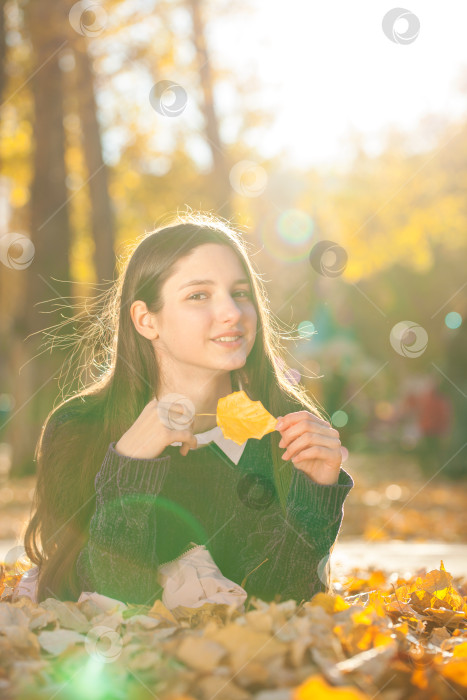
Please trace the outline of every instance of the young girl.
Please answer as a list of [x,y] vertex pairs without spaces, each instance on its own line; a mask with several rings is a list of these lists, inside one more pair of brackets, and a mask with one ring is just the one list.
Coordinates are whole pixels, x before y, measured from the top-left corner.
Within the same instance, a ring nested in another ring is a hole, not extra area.
[[[287,381],[276,327],[272,322],[262,282],[252,266],[240,234],[213,216],[191,214],[179,217],[169,225],[144,235],[129,257],[94,328],[101,329],[100,347],[101,376],[49,413],[36,452],[38,475],[33,514],[25,536],[25,551],[38,568],[37,601],[50,597],[76,601],[82,591],[95,591],[127,603],[152,604],[162,593],[157,577],[158,567],[179,557],[195,545],[205,545],[222,575],[264,600],[308,599],[316,592],[326,590],[328,579],[327,559],[341,525],[344,501],[354,482],[343,468],[339,435],[321,415],[302,388]],[[249,438],[242,446],[224,437],[215,420],[218,399],[241,389],[278,419],[277,429],[260,439]],[[195,407],[184,423],[163,413],[170,403]]]

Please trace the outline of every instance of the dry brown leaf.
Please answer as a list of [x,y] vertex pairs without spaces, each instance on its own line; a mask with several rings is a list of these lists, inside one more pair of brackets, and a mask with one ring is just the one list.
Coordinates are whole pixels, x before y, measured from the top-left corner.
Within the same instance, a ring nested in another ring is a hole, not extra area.
[[126,624],[127,630],[133,630],[137,631],[139,629],[151,630],[155,629],[159,627],[161,623],[160,619],[158,619],[152,615],[143,615],[135,615],[126,620]]
[[16,652],[35,658],[39,658],[40,648],[36,635],[31,632],[28,627],[17,625],[12,625],[8,626],[2,626],[0,633],[6,637],[10,646],[15,649]]
[[284,643],[279,641],[272,635],[262,632],[258,632],[234,623],[232,623],[212,634],[210,638],[223,646],[229,653],[229,660],[233,669],[237,671],[246,663],[253,658],[258,662],[265,661],[278,655],[285,654],[287,647]]
[[152,616],[168,623],[171,625],[177,625],[177,620],[172,613],[161,601],[157,599],[154,603],[148,614],[150,616]]
[[42,631],[38,636],[38,640],[42,648],[49,653],[53,655],[61,654],[64,651],[69,647],[79,643],[85,644],[85,636],[72,630],[62,629],[58,629],[53,631]]
[[63,602],[54,598],[48,598],[41,603],[41,607],[46,610],[50,611],[55,614],[62,628],[77,631],[75,632],[87,633],[90,627],[90,623],[84,614],[77,608],[76,604],[69,602]]
[[336,667],[340,672],[345,674],[352,673],[359,671],[371,676],[376,677],[382,672],[383,668],[380,663],[384,660],[385,663],[397,653],[397,642],[393,639],[386,645],[382,646],[378,646],[362,652],[344,661],[338,663]]
[[228,677],[214,676],[215,675],[202,678],[197,681],[197,688],[201,693],[203,700],[211,700],[214,698],[217,700],[251,700],[251,694],[240,688]]
[[171,611],[176,618],[178,622],[183,621],[187,621],[191,627],[197,627],[204,626],[210,621],[215,621],[222,624],[239,616],[240,612],[227,604],[205,603],[200,607],[192,608],[180,605],[172,609]]
[[0,628],[11,625],[18,625],[27,627],[29,622],[28,618],[25,612],[12,603],[6,602],[2,602],[0,605]]
[[[0,603],[0,695],[5,689],[12,700],[21,698],[20,685],[24,681],[31,685],[27,697],[50,697],[58,690],[57,679],[71,674],[88,656],[84,635],[62,627],[83,620],[79,613],[84,614],[89,628],[101,625],[116,631],[123,647],[113,660],[111,671],[121,694],[137,700],[140,696],[131,685],[131,670],[163,700],[225,699],[272,700],[360,700],[377,696],[384,700],[429,697],[428,691],[439,696],[439,700],[455,700],[467,694],[467,580],[454,585],[453,578],[441,565],[440,569],[399,581],[395,588],[383,572],[360,576],[362,587],[372,588],[354,597],[345,598],[346,588],[341,589],[343,595],[319,594],[299,608],[295,600],[270,604],[253,597],[246,613],[230,615],[227,606],[211,605],[180,610],[178,618],[159,601],[153,606],[132,606],[124,613],[84,603],[47,603],[48,609],[23,598],[17,601]],[[48,620],[59,628],[53,630],[39,629]],[[415,611],[408,600],[424,607],[422,612]]]
[[209,639],[201,638],[185,637],[182,641],[177,650],[176,655],[183,663],[196,670],[208,672],[214,670],[218,665],[226,653],[225,647]]
[[57,617],[54,611],[41,609],[32,610],[30,614],[29,622],[29,626],[31,630],[38,629],[51,625],[55,625],[57,621]]
[[160,661],[160,653],[152,650],[146,650],[142,649],[141,653],[135,654],[132,658],[127,661],[128,668],[134,671],[143,670],[153,667]]

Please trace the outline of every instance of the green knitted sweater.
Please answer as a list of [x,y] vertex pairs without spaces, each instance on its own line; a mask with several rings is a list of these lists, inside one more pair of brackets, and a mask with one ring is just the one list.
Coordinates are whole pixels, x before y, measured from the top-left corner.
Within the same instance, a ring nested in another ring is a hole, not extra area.
[[341,467],[337,484],[319,485],[295,466],[287,501],[286,515],[282,512],[272,475],[270,433],[260,440],[249,438],[237,466],[214,442],[191,451],[184,458],[176,446],[169,446],[156,459],[135,459],[120,455],[112,442],[95,480],[96,508],[89,527],[89,537],[76,562],[76,569],[83,591],[95,591],[128,603],[151,604],[162,596],[161,586],[157,582],[157,567],[178,557],[196,543],[205,545],[224,576],[244,587],[249,596],[255,595],[265,601],[294,599],[300,602],[325,589],[325,565],[341,526],[344,501],[354,484],[351,476]]

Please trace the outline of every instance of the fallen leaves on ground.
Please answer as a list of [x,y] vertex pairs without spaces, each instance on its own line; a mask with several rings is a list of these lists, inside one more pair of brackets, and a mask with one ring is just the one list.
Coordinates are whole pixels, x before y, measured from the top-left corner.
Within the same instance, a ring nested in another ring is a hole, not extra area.
[[208,604],[198,608],[179,608],[170,612],[159,599],[153,606],[117,605],[103,609],[93,598],[76,603],[50,598],[37,605],[24,596],[14,601],[15,573],[4,570],[0,580],[0,696],[10,699],[46,700],[51,697],[68,698],[147,700],[155,696],[162,700],[323,700],[369,700],[376,697],[386,700],[453,700],[467,696],[467,579],[454,579],[441,562],[440,568],[389,584],[388,575],[379,570],[352,576],[339,594],[319,593],[299,606],[294,600],[267,603],[254,597],[248,599],[244,614],[229,606]]
[[426,541],[431,539],[446,542],[465,543],[467,535],[467,480],[452,481],[444,479],[442,470],[434,479],[423,476],[414,458],[403,458],[397,455],[352,454],[343,466],[353,477],[354,485],[345,502],[345,515],[339,535],[339,539],[362,537],[368,541],[384,541],[392,539],[402,539],[406,541]]

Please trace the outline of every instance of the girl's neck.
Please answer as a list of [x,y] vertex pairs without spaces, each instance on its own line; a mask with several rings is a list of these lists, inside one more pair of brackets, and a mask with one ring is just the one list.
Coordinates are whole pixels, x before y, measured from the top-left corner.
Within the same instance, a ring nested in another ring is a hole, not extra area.
[[232,392],[232,386],[230,373],[228,372],[203,383],[197,377],[190,377],[178,378],[166,383],[162,380],[158,395],[159,398],[171,393],[181,394],[191,400],[195,407],[196,414],[213,414],[211,415],[195,415],[192,430],[193,434],[204,432],[216,427],[217,423],[216,418],[216,412],[218,399]]

